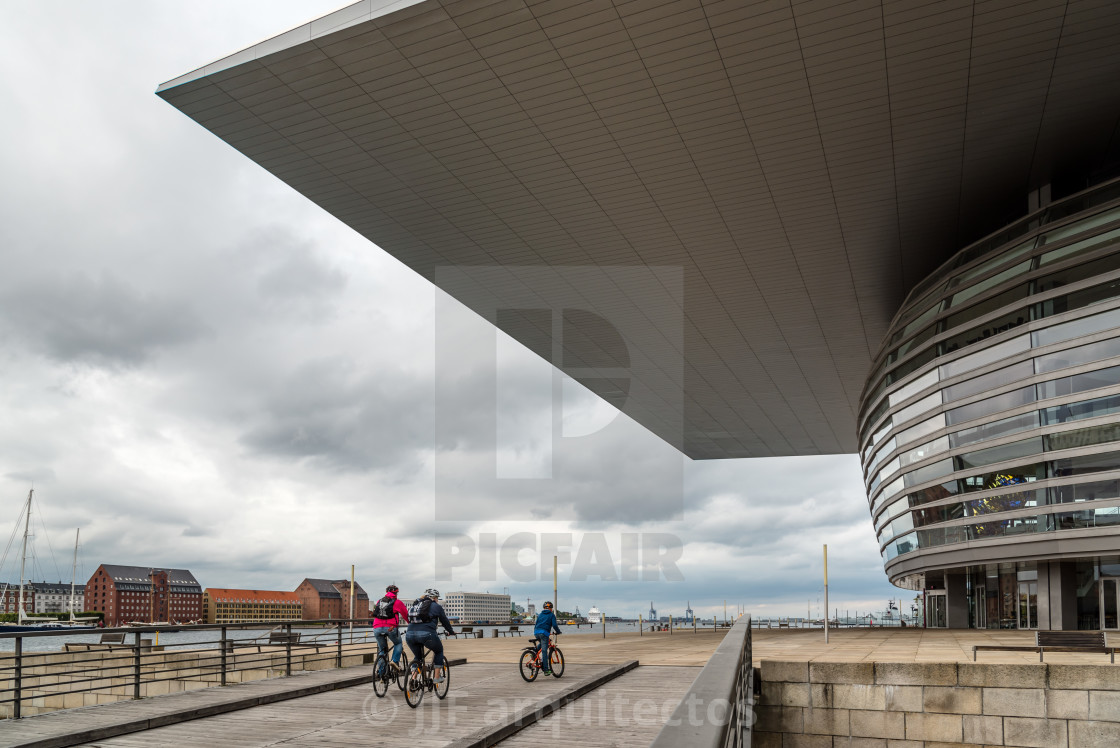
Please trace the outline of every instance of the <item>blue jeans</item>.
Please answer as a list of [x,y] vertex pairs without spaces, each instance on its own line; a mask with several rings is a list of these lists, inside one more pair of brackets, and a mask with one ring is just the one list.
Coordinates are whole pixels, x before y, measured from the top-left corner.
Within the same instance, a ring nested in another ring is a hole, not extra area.
[[434,652],[433,667],[440,667],[444,661],[442,642],[436,632],[416,631],[406,632],[405,640],[413,654],[413,661],[418,662],[422,655],[422,649],[426,648]]
[[550,638],[550,632],[534,632],[534,636],[539,639],[536,651],[540,652],[543,646],[543,654],[541,655],[542,669],[546,671],[550,670],[550,653],[548,649]]
[[[401,638],[399,633],[395,627],[380,627],[374,629],[374,634],[378,644],[379,652],[388,652],[388,645],[387,641],[392,641],[394,645],[391,657],[391,661],[395,664],[399,664],[402,647]],[[377,675],[383,674],[380,670]]]

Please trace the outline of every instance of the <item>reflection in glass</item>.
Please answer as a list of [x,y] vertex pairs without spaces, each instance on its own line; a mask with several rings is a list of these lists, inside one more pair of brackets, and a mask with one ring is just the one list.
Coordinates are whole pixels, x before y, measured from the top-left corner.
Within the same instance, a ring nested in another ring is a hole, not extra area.
[[1034,402],[1035,398],[1035,387],[1032,385],[995,396],[950,410],[945,413],[947,422],[950,426],[973,420],[988,415],[1008,410]]
[[952,447],[958,448],[1028,430],[1039,426],[1039,415],[1036,410],[1026,413],[965,429],[949,435],[949,440]]
[[[1020,362],[947,387],[943,389],[943,401],[947,403],[989,390],[1032,376],[1035,372],[1032,360],[1025,360]],[[1120,351],[1120,339],[1118,339],[1118,351]]]
[[997,361],[1011,357],[1017,353],[1030,349],[1030,340],[1028,335],[1022,335],[996,345],[988,347],[941,366],[941,379],[946,379]]

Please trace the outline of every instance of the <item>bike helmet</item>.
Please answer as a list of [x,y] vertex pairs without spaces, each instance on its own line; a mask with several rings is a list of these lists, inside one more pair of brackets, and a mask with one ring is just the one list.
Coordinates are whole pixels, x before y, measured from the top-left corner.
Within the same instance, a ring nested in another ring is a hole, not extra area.
[[440,592],[436,589],[430,588],[425,591],[425,596],[429,597],[438,598],[440,597]]
[[389,593],[396,593],[400,590],[399,589],[395,584],[390,584],[390,585],[386,587],[386,592]]
[[553,609],[553,603],[549,601],[547,601],[543,603],[543,608],[549,610]]

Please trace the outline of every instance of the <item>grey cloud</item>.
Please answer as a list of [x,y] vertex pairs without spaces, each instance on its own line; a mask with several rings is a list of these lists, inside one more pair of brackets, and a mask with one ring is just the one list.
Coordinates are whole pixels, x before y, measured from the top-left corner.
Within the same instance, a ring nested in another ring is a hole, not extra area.
[[187,303],[142,292],[122,280],[111,276],[91,277],[84,275],[72,275],[64,278],[45,278],[29,281],[9,289],[0,296],[0,317],[12,335],[19,336],[29,345],[56,360],[108,366],[141,364],[159,349],[189,342],[204,334],[206,330]]

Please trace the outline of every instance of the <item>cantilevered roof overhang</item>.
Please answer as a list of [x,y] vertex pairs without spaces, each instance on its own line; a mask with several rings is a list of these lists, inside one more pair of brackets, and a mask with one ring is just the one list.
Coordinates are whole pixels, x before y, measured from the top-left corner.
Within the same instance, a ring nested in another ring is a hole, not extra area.
[[[654,266],[684,270],[680,351],[671,334],[626,341],[626,346],[649,346],[649,361],[679,356],[683,369],[680,398],[646,397],[606,377],[582,380],[694,459],[855,452],[858,396],[889,320],[910,288],[959,247],[1026,211],[1027,192],[1070,174],[1085,176],[1120,157],[1120,5],[1110,0],[881,0],[765,2],[754,0],[477,0],[377,3],[366,0],[165,84],[157,94],[401,261],[438,284],[440,268],[484,266],[565,268]],[[532,315],[491,315],[495,297],[524,303],[514,272],[507,287],[480,289],[447,281],[443,287],[545,356],[552,348]],[[565,336],[565,364],[624,367],[607,334],[590,325],[582,336]],[[622,283],[617,293],[641,305],[643,285]],[[611,319],[612,301],[590,298],[587,308]]]

